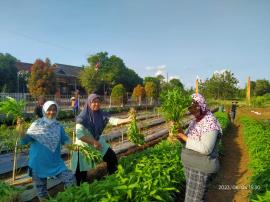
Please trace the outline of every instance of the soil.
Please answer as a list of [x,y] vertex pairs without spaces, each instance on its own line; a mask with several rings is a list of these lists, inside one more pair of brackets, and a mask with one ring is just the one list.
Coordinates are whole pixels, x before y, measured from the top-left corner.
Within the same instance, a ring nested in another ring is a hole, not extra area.
[[[251,172],[248,168],[249,157],[246,146],[244,142],[243,137],[242,127],[239,121],[239,116],[246,115],[252,117],[256,119],[270,119],[270,109],[260,108],[238,108],[236,120],[228,132],[223,136],[222,140],[224,149],[224,153],[221,157],[221,166],[220,170],[211,183],[207,195],[207,202],[244,202],[248,201],[248,195],[250,191],[249,186],[249,179],[251,176]],[[251,111],[260,112],[260,116]]]

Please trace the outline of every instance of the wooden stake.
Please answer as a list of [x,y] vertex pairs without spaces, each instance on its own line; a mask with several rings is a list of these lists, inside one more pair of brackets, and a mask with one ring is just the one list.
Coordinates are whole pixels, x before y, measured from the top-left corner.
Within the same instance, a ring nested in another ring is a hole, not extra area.
[[12,177],[13,181],[14,182],[16,178],[16,174],[17,160],[17,153],[18,139],[16,139],[15,148],[14,154],[13,165],[13,173]]
[[197,96],[199,92],[198,85],[198,79],[196,79],[196,92]]
[[251,86],[250,77],[248,77],[247,88],[247,92],[246,96],[248,105],[250,106],[250,95],[251,91],[250,93],[251,90]]

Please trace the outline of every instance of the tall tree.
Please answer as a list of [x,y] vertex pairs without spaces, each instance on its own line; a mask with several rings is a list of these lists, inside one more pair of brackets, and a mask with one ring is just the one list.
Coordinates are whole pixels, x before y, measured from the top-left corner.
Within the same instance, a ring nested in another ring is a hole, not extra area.
[[113,104],[117,104],[117,105],[125,103],[127,100],[126,96],[124,95],[126,95],[126,91],[123,85],[122,84],[118,84],[113,87],[111,95],[112,101]]
[[153,84],[155,83],[150,81],[145,83],[145,88],[144,86],[145,90],[146,96],[149,101],[150,101],[150,105],[152,105],[153,101],[154,100],[152,99],[157,97],[157,89],[155,84]]
[[46,59],[44,63],[41,59],[37,59],[31,68],[31,74],[28,83],[30,93],[32,96],[37,97],[41,95],[48,95],[55,94],[56,90],[56,78],[55,76],[53,67],[52,67],[49,59]]
[[24,93],[27,92],[27,86],[28,80],[30,76],[31,75],[29,71],[20,70],[22,71],[18,71],[17,76],[18,74],[18,83],[19,81],[18,85],[19,91],[20,92]]
[[[144,80],[144,84],[145,86],[147,82],[152,82],[154,85],[154,89],[155,87],[156,91],[154,95],[155,97],[159,97],[159,95],[161,91],[161,80],[163,80],[159,77],[145,77]],[[158,75],[161,76],[162,78],[162,75]]]
[[179,88],[183,90],[184,88],[184,86],[179,79],[173,78],[175,79],[171,79],[169,82],[170,86],[173,88]]
[[256,96],[261,96],[267,93],[270,93],[270,84],[268,80],[264,79],[259,79],[261,80],[256,80],[255,89],[254,88]]
[[94,55],[92,55],[88,58],[89,66],[85,68],[80,77],[81,83],[84,88],[89,92],[95,91],[102,94],[106,91],[109,92],[112,87],[118,83],[122,83],[125,88],[130,92],[138,83],[142,83],[142,79],[132,70],[126,67],[122,59],[114,55],[108,57],[108,52],[101,52]]
[[138,104],[141,105],[141,101],[142,99],[145,95],[145,91],[144,87],[140,84],[139,84],[134,88],[133,92],[132,97],[135,98]]
[[204,82],[200,81],[199,84],[199,90],[203,95],[207,97],[211,97],[217,99],[221,99],[234,98],[236,95],[238,91],[237,85],[238,81],[234,75],[234,74],[227,70],[221,73],[214,73],[210,79],[206,79]]
[[17,71],[16,63],[17,59],[11,55],[7,53],[5,54],[0,53],[0,91],[13,92],[17,92],[17,87],[18,83],[17,79],[17,75],[18,69]]

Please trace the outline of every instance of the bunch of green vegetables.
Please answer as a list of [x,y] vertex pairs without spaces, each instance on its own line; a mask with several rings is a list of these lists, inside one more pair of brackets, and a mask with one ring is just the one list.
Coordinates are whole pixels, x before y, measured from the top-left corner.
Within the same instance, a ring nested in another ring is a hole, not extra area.
[[20,190],[5,183],[0,181],[0,197],[1,195],[0,201],[7,202],[12,201],[16,202],[14,201],[19,201],[19,198]]
[[144,138],[144,134],[140,133],[140,131],[137,125],[136,114],[136,112],[134,108],[131,108],[130,113],[129,111],[129,115],[131,118],[132,119],[128,126],[127,135],[128,139],[133,143],[137,145],[141,145],[144,144],[145,140]]
[[73,144],[69,145],[66,145],[67,148],[71,151],[80,151],[80,153],[82,153],[85,157],[88,162],[93,162],[91,163],[96,164],[100,162],[101,162],[102,158],[102,154],[96,149],[91,145],[84,146],[80,145]]
[[192,100],[191,96],[186,92],[183,90],[179,88],[174,88],[174,89],[166,91],[167,92],[162,93],[160,98],[161,100],[161,109],[160,107],[163,116],[169,124],[169,131],[170,135],[174,135],[177,134],[178,130],[181,126],[181,120],[185,114],[188,110],[188,108],[191,104]]
[[74,187],[66,189],[64,192],[58,194],[56,198],[48,200],[51,202],[61,201],[70,202],[76,201],[87,202],[85,201],[100,202],[125,201],[129,202],[134,201],[134,202],[151,201],[165,201],[167,202],[174,201],[174,193],[178,192],[181,185],[184,181],[184,175],[183,168],[180,161],[179,153],[181,149],[181,145],[178,143],[168,143],[168,141],[164,141],[154,147],[132,155],[120,159],[119,165],[117,173],[106,177],[104,180],[96,181],[91,184],[84,183],[79,187]]
[[12,116],[14,123],[18,118],[22,119],[23,117],[25,105],[26,104],[24,100],[22,100],[18,101],[11,97],[9,97],[7,96],[5,101],[0,102],[0,113],[6,114],[6,116]]
[[250,194],[251,201],[269,201],[270,179],[270,163],[269,165],[270,159],[270,127],[269,122],[258,121],[247,117],[241,117],[241,123],[243,124],[244,132],[244,139],[247,146],[250,159],[249,167],[251,168],[252,174],[251,181],[250,183],[252,187],[251,192],[251,196]]

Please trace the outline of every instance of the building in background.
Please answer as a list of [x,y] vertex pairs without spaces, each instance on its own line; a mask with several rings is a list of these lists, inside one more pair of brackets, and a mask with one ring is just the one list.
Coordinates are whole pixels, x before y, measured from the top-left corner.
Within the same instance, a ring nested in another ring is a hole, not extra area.
[[[73,94],[77,91],[79,90],[80,94],[86,94],[84,89],[81,86],[79,80],[79,76],[80,72],[84,69],[81,67],[68,65],[56,63],[52,65],[54,67],[54,71],[56,76],[57,89],[58,94],[65,95],[69,95]],[[23,72],[27,72],[31,73],[31,68],[33,64],[29,63],[21,62],[17,62],[16,64],[18,71],[18,73]],[[25,92],[28,92],[27,86],[24,86]]]

